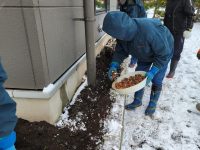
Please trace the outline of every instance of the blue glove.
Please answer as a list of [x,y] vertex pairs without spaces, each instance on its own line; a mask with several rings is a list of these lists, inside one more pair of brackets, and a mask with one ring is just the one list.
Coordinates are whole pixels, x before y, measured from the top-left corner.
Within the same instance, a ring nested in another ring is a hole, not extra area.
[[129,65],[130,68],[133,68],[137,62],[137,58],[136,58],[132,56],[131,59],[131,61]]
[[1,149],[6,150],[8,150],[6,149],[11,150],[15,150],[15,148],[14,144],[16,140],[16,134],[14,131],[9,135],[5,137],[1,138],[0,139],[0,150],[3,150]]
[[136,64],[138,60],[136,60],[138,59],[132,56],[131,59],[130,65],[131,64]]
[[158,72],[159,70],[157,67],[153,66],[152,66],[150,70],[146,73],[147,80],[146,84],[147,86]]
[[110,80],[113,80],[112,75],[113,72],[117,72],[117,71],[119,68],[119,63],[117,62],[111,62],[109,71],[108,72],[108,76]]

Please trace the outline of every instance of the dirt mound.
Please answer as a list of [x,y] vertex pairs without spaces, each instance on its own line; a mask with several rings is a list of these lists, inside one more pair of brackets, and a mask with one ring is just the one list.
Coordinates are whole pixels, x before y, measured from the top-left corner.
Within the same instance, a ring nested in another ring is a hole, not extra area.
[[112,104],[112,100],[110,100],[109,91],[111,87],[111,83],[107,76],[108,69],[111,59],[112,55],[112,51],[105,48],[97,58],[97,76],[96,87],[92,87],[88,86],[83,90],[77,98],[81,100],[75,102],[75,104],[71,106],[69,110],[68,109],[69,115],[69,119],[75,119],[77,114],[80,112],[82,113],[82,119],[76,124],[84,123],[86,130],[71,131],[69,126],[59,129],[56,127],[45,122],[35,122],[31,123],[27,121],[20,119],[19,120],[16,128],[17,136],[16,148],[19,150],[74,150],[72,149],[81,150],[93,150],[97,149],[101,145],[103,141],[102,137],[104,133],[103,128],[103,122],[109,113]]

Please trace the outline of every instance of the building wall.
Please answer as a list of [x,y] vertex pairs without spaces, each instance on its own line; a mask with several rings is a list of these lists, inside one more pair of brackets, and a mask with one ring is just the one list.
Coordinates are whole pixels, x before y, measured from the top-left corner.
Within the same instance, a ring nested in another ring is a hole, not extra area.
[[[44,98],[43,94],[45,94],[41,91],[34,91],[26,90],[28,91],[16,90],[8,90],[9,95],[16,101],[17,105],[17,117],[25,119],[31,121],[46,121],[52,124],[54,124],[58,119],[62,112],[64,106],[65,106],[72,100],[75,93],[77,89],[83,81],[83,77],[87,69],[86,62],[85,58],[79,64],[76,69],[69,77],[66,81],[62,83],[62,86],[58,89],[56,91],[52,96],[48,98]],[[111,37],[107,35],[105,36],[104,36],[96,43],[95,54],[98,55]],[[33,97],[30,96],[33,95]],[[38,98],[33,98],[36,97]]]
[[[5,85],[6,88],[23,89],[33,89],[40,90],[51,83],[55,82],[86,52],[85,39],[85,25],[83,20],[84,16],[83,0],[10,0],[0,0],[0,11],[0,20],[4,20],[0,25],[0,55],[2,58],[2,62],[6,69],[9,78]],[[105,34],[101,29],[103,21],[106,11],[96,15],[95,32],[95,40],[97,41]]]
[[[81,61],[71,72],[69,76],[56,91],[51,97],[44,98],[44,94],[41,90],[50,83],[55,83],[60,82],[59,77],[71,69],[74,62],[80,58],[85,52],[85,28],[83,20],[83,0],[7,0],[0,9],[0,20],[4,20],[0,25],[0,56],[1,56],[9,78],[5,86],[12,89],[8,91],[10,95],[17,103],[17,113],[18,117],[32,121],[40,121],[44,120],[53,124],[58,118],[61,113],[64,106],[71,101],[77,88],[81,83],[86,70],[86,61]],[[101,29],[106,11],[96,14],[95,31],[95,40],[98,41],[96,45],[96,55],[98,54],[110,38],[108,35],[104,36],[105,34]],[[111,1],[110,9],[115,11],[115,6]],[[1,5],[4,0],[0,0]]]

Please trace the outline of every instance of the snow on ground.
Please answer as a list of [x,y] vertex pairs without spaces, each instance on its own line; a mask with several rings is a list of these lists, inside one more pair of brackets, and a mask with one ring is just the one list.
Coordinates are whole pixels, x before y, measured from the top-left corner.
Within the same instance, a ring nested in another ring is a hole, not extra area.
[[[191,38],[185,41],[184,50],[182,57],[178,66],[176,74],[174,79],[165,79],[164,84],[163,91],[159,101],[156,113],[154,119],[151,118],[144,115],[144,112],[148,104],[149,100],[150,91],[150,87],[147,87],[145,93],[143,100],[143,106],[142,106],[134,111],[125,111],[124,122],[124,129],[122,145],[122,150],[153,150],[157,149],[168,150],[200,150],[200,112],[197,111],[195,107],[196,103],[200,102],[200,61],[197,60],[196,55],[197,51],[200,47],[200,39],[199,35],[200,31],[200,23],[196,23],[193,29]],[[127,103],[132,102],[134,96],[129,96]]]
[[[109,150],[117,150],[121,148],[123,150],[191,150],[200,150],[200,112],[197,111],[195,107],[196,103],[200,102],[200,61],[196,57],[197,50],[200,48],[200,39],[199,35],[200,31],[200,23],[196,23],[193,29],[191,38],[185,41],[184,49],[182,55],[182,57],[178,66],[176,74],[174,79],[164,79],[163,91],[159,100],[157,110],[153,119],[143,115],[149,101],[150,91],[150,87],[146,87],[145,94],[143,100],[143,105],[134,111],[124,111],[124,103],[125,97],[116,93],[115,91],[111,90],[111,98],[115,97],[116,101],[113,105],[110,115],[104,123],[104,129],[108,132],[104,137],[104,145],[102,145],[102,149]],[[76,127],[76,120],[68,120],[68,108],[65,108],[65,114],[62,115],[60,120],[56,125],[60,127],[67,125],[71,125],[73,130],[81,129],[85,131],[84,124],[80,127]],[[70,105],[73,105],[77,96],[87,83],[86,80],[76,93]],[[127,104],[133,101],[133,95],[128,95],[128,96],[125,102]],[[81,117],[81,112],[77,115],[77,119]],[[130,61],[130,59],[126,62]]]
[[85,80],[77,90],[73,97],[73,98],[69,105],[68,105],[64,108],[64,112],[60,117],[57,123],[56,124],[57,127],[62,127],[60,128],[67,126],[65,125],[70,126],[70,130],[73,131],[81,130],[86,131],[85,125],[82,121],[81,124],[77,126],[77,122],[80,121],[83,115],[83,114],[84,113],[80,112],[76,115],[76,119],[75,120],[69,119],[68,111],[73,104],[74,106],[74,104],[76,100],[80,100],[81,102],[81,99],[77,99],[77,97],[80,93],[85,87],[86,85],[87,87],[87,78],[85,77],[82,79]]
[[150,8],[152,9],[149,9],[145,12],[147,12],[147,18],[152,18],[154,14],[154,8]]
[[[200,39],[199,35],[200,31],[200,23],[196,23],[193,29],[191,38],[185,41],[184,49],[182,55],[182,57],[178,66],[176,74],[174,79],[165,79],[164,82],[163,89],[158,105],[157,110],[155,114],[153,119],[149,117],[144,115],[144,113],[149,101],[150,91],[150,87],[147,87],[145,93],[143,100],[143,105],[134,111],[125,111],[124,116],[124,120],[122,121],[118,119],[119,122],[112,122],[111,124],[105,123],[105,128],[108,129],[110,135],[115,135],[115,138],[112,138],[105,140],[104,149],[110,150],[113,149],[115,150],[120,149],[120,144],[122,150],[190,150],[200,150],[200,112],[197,111],[195,107],[196,103],[200,102],[200,97],[199,93],[200,89],[200,61],[196,57],[197,51],[200,47]],[[117,100],[113,105],[113,107],[111,115],[106,122],[109,122],[109,118],[113,118],[113,114],[118,117],[121,113],[121,110],[119,106],[121,106],[125,100],[124,96],[121,96],[115,92],[115,96]],[[127,104],[133,101],[133,95],[129,95],[125,102]],[[121,143],[117,143],[116,136],[122,136]],[[119,124],[120,122],[122,122],[123,130]],[[115,132],[122,130],[121,134]],[[113,92],[111,89],[111,97],[113,96]],[[127,61],[128,63],[130,58],[128,58]]]
[[120,145],[121,143],[122,133],[122,129],[124,113],[124,95],[119,95],[118,93],[111,89],[110,91],[111,99],[116,99],[116,101],[113,105],[111,112],[111,113],[108,118],[104,121],[104,129],[106,132],[106,133],[103,138],[104,138],[104,143],[102,147],[103,150],[119,150]]

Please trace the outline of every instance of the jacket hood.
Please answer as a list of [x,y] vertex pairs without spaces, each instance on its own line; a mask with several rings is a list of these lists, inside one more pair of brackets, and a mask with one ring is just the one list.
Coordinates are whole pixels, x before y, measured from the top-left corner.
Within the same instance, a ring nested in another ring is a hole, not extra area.
[[131,19],[126,13],[117,11],[113,11],[115,12],[110,12],[105,16],[103,24],[103,30],[108,34],[115,38],[125,41],[131,41],[133,39],[137,32],[137,25],[134,20],[135,19]]

